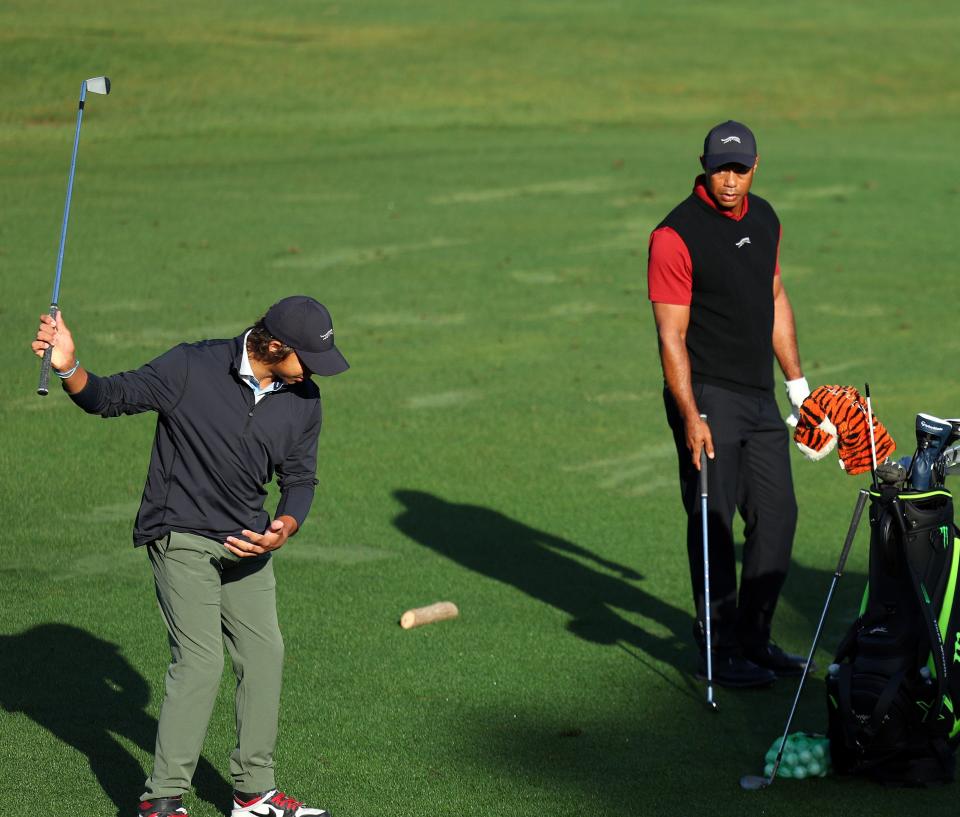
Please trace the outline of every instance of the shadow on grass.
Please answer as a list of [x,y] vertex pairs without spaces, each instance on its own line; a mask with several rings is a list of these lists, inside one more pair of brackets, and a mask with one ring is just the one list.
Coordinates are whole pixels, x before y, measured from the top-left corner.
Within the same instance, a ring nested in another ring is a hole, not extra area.
[[[802,614],[809,620],[809,637],[812,639],[833,578],[835,567],[819,568],[794,562],[791,566],[782,596]],[[825,634],[840,631],[839,636],[852,624],[859,614],[859,608],[867,581],[866,573],[858,571],[844,571],[838,582],[829,610]],[[824,643],[824,647],[833,650],[838,644]]]
[[[955,810],[955,794],[946,787],[924,791],[902,789],[890,790],[862,779],[831,776],[823,779],[781,780],[763,792],[745,791],[737,784],[743,774],[761,774],[765,752],[779,738],[793,689],[787,687],[764,691],[721,691],[721,713],[712,715],[702,708],[683,707],[678,711],[656,706],[640,707],[612,698],[607,700],[609,711],[603,715],[560,716],[544,708],[523,711],[479,708],[463,718],[464,760],[486,773],[500,776],[507,788],[519,781],[545,814],[590,814],[599,817],[635,817],[639,815],[767,815],[781,817],[866,813],[891,816],[935,809]],[[818,677],[808,684],[796,729],[816,729],[825,719],[823,680]]]
[[[780,598],[780,606],[785,602],[792,606],[807,623],[802,630],[785,632],[782,626],[778,626],[779,618],[776,613],[773,622],[773,638],[789,650],[801,653],[805,658],[808,653],[834,576],[836,563],[829,567],[816,567],[792,560]],[[832,655],[846,631],[857,618],[867,578],[866,573],[845,569],[837,584],[830,606],[818,649]],[[736,545],[738,563],[742,561],[742,542]],[[840,554],[838,546],[837,559]]]
[[[117,646],[71,625],[53,623],[40,625],[14,636],[0,636],[0,654],[5,658],[0,680],[0,704],[6,711],[23,713],[64,743],[85,755],[99,784],[117,808],[119,815],[131,814],[143,791],[144,773],[138,760],[113,736],[118,734],[152,756],[158,721],[145,711],[149,701],[149,685],[122,655]],[[220,808],[231,801],[232,788],[209,762],[201,758],[193,783],[199,797]]]
[[[392,495],[405,506],[393,524],[409,538],[472,570],[509,585],[570,615],[568,629],[575,635],[595,643],[617,645],[676,687],[676,680],[662,675],[655,665],[645,660],[642,653],[680,669],[685,678],[695,666],[695,651],[690,637],[691,615],[642,590],[632,582],[644,578],[628,567],[612,562],[575,543],[531,527],[491,509],[473,505],[451,503],[423,491],[398,490]],[[617,610],[639,615],[654,622],[653,633],[625,619]],[[687,691],[695,686],[690,678]]]

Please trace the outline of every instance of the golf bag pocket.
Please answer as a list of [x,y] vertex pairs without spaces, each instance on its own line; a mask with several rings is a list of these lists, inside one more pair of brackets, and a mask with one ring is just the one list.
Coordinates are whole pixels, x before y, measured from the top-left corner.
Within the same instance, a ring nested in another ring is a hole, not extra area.
[[928,786],[951,782],[955,774],[955,754],[942,729],[928,727],[925,723],[933,707],[936,687],[921,675],[909,680],[904,669],[890,676],[858,671],[854,664],[832,665],[827,678],[828,730],[832,763],[837,774],[863,775],[888,786]]

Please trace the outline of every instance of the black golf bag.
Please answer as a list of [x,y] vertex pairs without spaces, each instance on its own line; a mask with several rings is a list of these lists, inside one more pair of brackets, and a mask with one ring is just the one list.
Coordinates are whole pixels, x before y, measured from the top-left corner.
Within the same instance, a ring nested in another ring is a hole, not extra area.
[[960,549],[954,526],[952,496],[945,488],[923,492],[898,490],[899,486],[886,486],[871,492],[869,577],[859,616],[842,641],[827,675],[828,732],[834,769],[839,773],[863,775],[890,785],[925,786],[953,781],[955,774],[955,752],[960,739],[960,602],[957,598]]

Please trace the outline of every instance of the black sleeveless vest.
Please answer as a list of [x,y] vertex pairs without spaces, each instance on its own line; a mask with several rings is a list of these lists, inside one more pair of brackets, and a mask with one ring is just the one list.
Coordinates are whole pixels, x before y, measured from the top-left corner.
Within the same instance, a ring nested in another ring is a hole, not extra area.
[[747,215],[738,222],[717,211],[693,193],[676,207],[659,225],[672,228],[685,243],[692,261],[692,296],[689,325],[686,338],[693,382],[711,384],[742,392],[773,391],[773,352],[772,335],[774,318],[773,283],[780,229],[779,221],[772,207],[763,199],[749,193]]

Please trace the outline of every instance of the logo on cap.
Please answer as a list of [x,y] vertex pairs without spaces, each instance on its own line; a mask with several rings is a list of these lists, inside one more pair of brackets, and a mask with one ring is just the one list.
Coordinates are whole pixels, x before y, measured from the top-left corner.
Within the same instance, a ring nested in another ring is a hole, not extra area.
[[320,336],[320,339],[325,341],[326,340],[332,337],[334,333],[334,331],[331,327],[331,329],[324,333]]
[[734,141],[741,145],[741,139],[737,136],[727,136],[729,137],[722,138],[721,141],[724,144]]
[[752,243],[751,242],[749,237],[745,237],[736,242],[736,248],[742,248],[744,245]]

